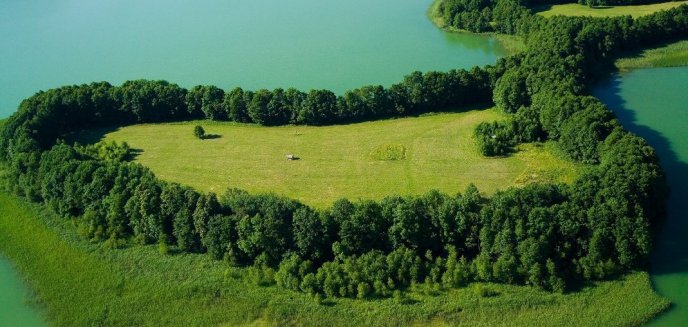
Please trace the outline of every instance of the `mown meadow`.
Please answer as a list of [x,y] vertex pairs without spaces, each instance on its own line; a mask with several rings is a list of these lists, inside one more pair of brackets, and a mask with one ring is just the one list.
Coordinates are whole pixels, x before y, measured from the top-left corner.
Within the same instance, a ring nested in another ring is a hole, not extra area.
[[[519,151],[506,157],[488,158],[481,155],[476,146],[473,131],[479,122],[506,119],[506,115],[494,109],[456,113],[433,114],[416,117],[376,121],[355,124],[318,127],[312,126],[287,126],[271,127],[223,122],[197,121],[177,123],[132,125],[104,134],[105,141],[127,142],[137,153],[135,161],[149,167],[159,178],[191,186],[201,191],[221,193],[229,187],[244,189],[253,193],[272,192],[294,198],[319,207],[327,207],[340,198],[377,200],[393,194],[416,195],[435,189],[449,193],[465,189],[471,182],[487,195],[510,186],[538,182],[572,182],[585,167],[565,159],[551,143],[521,144]],[[92,130],[75,136],[83,142],[100,139],[105,130]],[[193,135],[194,125],[202,125],[210,137],[201,141]],[[286,154],[294,154],[299,160],[287,161]]]
[[687,3],[688,1],[674,1],[672,2],[667,2],[642,5],[603,6],[599,6],[593,7],[575,3],[552,5],[548,5],[535,8],[538,13],[545,17],[550,17],[558,15],[569,16],[611,17],[630,15],[635,18],[652,14],[658,11],[674,8]]

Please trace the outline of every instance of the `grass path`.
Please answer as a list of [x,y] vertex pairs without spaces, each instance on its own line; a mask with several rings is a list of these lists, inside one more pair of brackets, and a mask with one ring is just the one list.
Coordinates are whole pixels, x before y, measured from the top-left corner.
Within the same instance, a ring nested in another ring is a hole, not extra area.
[[480,284],[497,292],[497,296],[486,298],[478,296],[477,283],[461,289],[440,291],[437,295],[426,295],[422,292],[409,292],[410,303],[400,304],[391,299],[363,300],[341,299],[318,305],[305,294],[280,289],[276,287],[259,287],[247,282],[244,269],[230,267],[205,255],[181,254],[164,256],[159,254],[154,246],[134,246],[118,250],[105,249],[81,239],[69,221],[60,220],[40,207],[0,191],[0,253],[8,257],[31,285],[51,322],[58,326],[233,326],[239,325],[266,326],[302,325],[315,326],[396,326],[400,325],[515,326],[619,326],[638,325],[667,308],[669,302],[652,292],[647,272],[632,273],[614,281],[594,283],[578,292],[565,295],[553,294],[522,286]]
[[[107,140],[126,141],[134,148],[143,150],[135,160],[150,168],[163,179],[191,186],[202,191],[222,192],[229,187],[245,189],[252,193],[273,192],[301,200],[308,204],[323,207],[342,197],[353,199],[379,199],[392,194],[410,195],[423,193],[435,189],[449,193],[463,191],[471,182],[488,194],[502,188],[527,182],[548,181],[571,182],[576,176],[580,167],[554,154],[551,143],[543,146],[521,145],[521,151],[507,158],[485,158],[479,154],[472,135],[475,127],[479,122],[503,119],[503,115],[495,110],[487,110],[378,121],[347,125],[321,127],[299,126],[268,127],[203,121],[166,124],[135,125],[119,129],[106,135]],[[407,156],[400,160],[380,160],[370,154],[388,147],[404,147]],[[215,139],[197,140],[192,133],[195,124],[201,124],[208,133],[222,136]],[[285,155],[292,153],[300,160],[288,161]],[[91,139],[95,135],[80,135]]]
[[688,1],[677,1],[673,2],[669,2],[644,5],[596,7],[594,8],[584,5],[576,4],[565,4],[542,6],[534,9],[542,16],[549,17],[557,15],[572,16],[610,17],[628,15],[635,17],[645,16],[661,10],[670,9],[684,4],[688,4]]

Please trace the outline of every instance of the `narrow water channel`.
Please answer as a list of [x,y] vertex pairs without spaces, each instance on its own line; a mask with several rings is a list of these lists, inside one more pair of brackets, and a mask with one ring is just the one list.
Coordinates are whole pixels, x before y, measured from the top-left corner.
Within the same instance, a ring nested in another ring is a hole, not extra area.
[[594,93],[614,111],[627,129],[643,137],[656,149],[666,173],[672,191],[668,206],[668,217],[655,239],[655,246],[651,260],[651,273],[654,286],[658,293],[672,300],[672,308],[648,325],[653,326],[688,326],[688,243],[688,67],[673,68],[641,69],[615,76],[598,86]]

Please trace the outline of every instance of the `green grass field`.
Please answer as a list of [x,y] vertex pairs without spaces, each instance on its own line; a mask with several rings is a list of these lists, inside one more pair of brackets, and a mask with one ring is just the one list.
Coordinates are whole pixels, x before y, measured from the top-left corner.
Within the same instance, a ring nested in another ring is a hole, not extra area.
[[628,15],[638,17],[651,14],[658,11],[669,9],[688,3],[688,1],[678,1],[674,2],[669,2],[645,5],[623,6],[618,6],[598,7],[592,8],[586,5],[574,4],[566,4],[546,6],[534,8],[541,16],[549,17],[557,15],[572,16],[610,17]]
[[[155,246],[133,246],[118,250],[105,249],[99,244],[89,243],[76,234],[72,222],[59,219],[43,208],[0,191],[0,252],[7,256],[28,281],[36,295],[35,301],[44,307],[48,320],[58,326],[229,326],[241,325],[266,326],[308,325],[325,326],[463,325],[468,326],[624,326],[640,324],[667,308],[669,302],[652,292],[648,275],[644,272],[632,273],[618,280],[592,284],[575,293],[564,295],[547,293],[529,287],[488,284],[473,284],[461,289],[440,291],[431,295],[411,290],[407,292],[409,300],[401,304],[392,299],[361,300],[337,299],[318,304],[305,294],[281,289],[274,286],[264,287],[255,286],[245,279],[245,271],[211,259],[205,255],[183,254],[164,256],[158,253]],[[477,287],[486,287],[498,294],[493,297],[479,297]]]
[[[298,199],[317,207],[327,206],[341,197],[352,199],[378,199],[395,194],[419,194],[434,189],[453,194],[473,183],[482,191],[489,194],[500,188],[532,182],[573,181],[581,167],[555,154],[553,144],[535,145],[523,145],[518,153],[506,158],[486,158],[480,155],[472,135],[475,127],[479,122],[500,119],[505,116],[493,109],[487,110],[368,122],[356,124],[321,127],[299,126],[269,127],[204,121],[179,123],[138,125],[121,128],[106,135],[105,140],[127,141],[132,147],[143,151],[135,160],[152,169],[160,178],[191,186],[202,191],[222,192],[229,187],[241,188],[253,193],[272,192]],[[208,134],[218,134],[219,138],[200,140],[193,136],[193,126],[201,123]],[[387,161],[379,152],[391,149],[403,152],[403,157]],[[293,161],[286,160],[286,154],[294,154],[301,159]],[[93,138],[103,131],[94,131],[81,137]]]
[[619,70],[623,71],[638,68],[671,67],[685,66],[688,65],[688,40],[685,40],[651,49],[646,49],[639,53],[625,56],[616,60],[615,65]]

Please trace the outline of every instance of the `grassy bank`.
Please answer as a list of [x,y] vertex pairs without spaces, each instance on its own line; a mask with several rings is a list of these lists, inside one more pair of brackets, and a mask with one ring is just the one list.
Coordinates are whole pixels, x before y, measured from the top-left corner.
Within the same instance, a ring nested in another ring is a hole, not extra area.
[[673,67],[684,66],[688,65],[688,40],[684,40],[678,42],[651,49],[646,49],[639,53],[633,54],[619,58],[615,61],[615,65],[619,70],[624,71],[637,68]]
[[[508,54],[515,54],[525,50],[525,44],[522,38],[516,36],[496,33],[481,33],[484,35],[492,37],[506,50]],[[434,1],[427,11],[428,18],[439,28],[448,32],[459,33],[473,33],[471,32],[454,28],[446,23],[439,12],[440,3],[444,0],[434,0]]]
[[674,2],[669,2],[645,5],[621,6],[590,7],[585,5],[573,4],[550,5],[533,8],[537,13],[545,17],[549,17],[558,15],[569,16],[611,17],[629,15],[633,17],[638,17],[648,15],[656,12],[662,10],[670,9],[688,3],[688,1],[678,1]]
[[[161,178],[191,186],[203,191],[222,192],[229,187],[245,189],[253,193],[273,192],[301,200],[308,204],[323,207],[342,197],[352,198],[379,199],[392,194],[419,194],[435,189],[452,194],[474,182],[482,192],[492,193],[500,188],[532,182],[573,181],[581,167],[556,155],[553,144],[548,143],[542,146],[522,145],[519,152],[507,158],[486,158],[479,154],[472,133],[479,122],[501,119],[505,116],[495,109],[462,113],[444,114],[323,127],[301,126],[268,127],[216,122],[193,122],[139,125],[122,128],[104,135],[106,140],[127,141],[133,148],[142,150],[135,160],[150,168]],[[201,124],[209,134],[217,134],[217,138],[201,140],[194,137],[192,132],[195,124]],[[389,158],[380,154],[397,148],[404,156]],[[80,139],[98,139],[102,130],[90,134],[81,135]],[[286,161],[286,154],[295,154],[300,160]]]
[[[206,255],[160,255],[153,246],[134,246],[120,250],[110,250],[81,240],[69,222],[61,221],[42,209],[0,192],[0,251],[10,259],[30,282],[40,302],[45,305],[49,320],[60,326],[86,326],[91,325],[132,326],[292,325],[339,326],[362,325],[441,325],[450,324],[472,326],[619,326],[636,325],[649,319],[667,307],[667,301],[653,294],[647,273],[632,273],[616,281],[600,282],[568,295],[551,294],[527,287],[486,284],[474,284],[462,289],[443,291],[429,295],[419,292],[408,292],[409,300],[399,304],[394,299],[362,300],[336,300],[318,304],[304,294],[279,289],[275,287],[258,287],[245,280],[245,271],[209,259]],[[481,297],[476,290],[487,287],[497,296]]]

